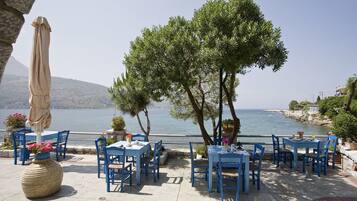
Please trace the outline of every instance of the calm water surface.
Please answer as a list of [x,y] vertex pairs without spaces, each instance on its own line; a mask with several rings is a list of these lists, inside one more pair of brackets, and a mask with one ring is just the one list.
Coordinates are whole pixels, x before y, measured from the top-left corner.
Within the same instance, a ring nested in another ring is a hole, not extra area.
[[[241,120],[241,134],[248,135],[270,135],[272,134],[283,135],[296,133],[296,131],[303,131],[308,135],[314,134],[317,135],[326,133],[327,129],[322,127],[305,124],[296,121],[285,117],[281,113],[275,112],[269,112],[262,110],[237,110],[238,114]],[[51,110],[52,116],[52,123],[49,130],[61,130],[68,129],[72,131],[88,131],[101,132],[110,128],[112,116],[121,115],[121,113],[112,108],[108,109],[83,109],[79,110],[65,109],[55,109]],[[152,133],[167,134],[200,134],[198,126],[189,121],[178,120],[171,117],[167,108],[152,108],[149,112],[151,123]],[[129,132],[140,132],[140,128],[137,122],[137,119],[125,114],[126,127]],[[0,109],[0,128],[4,128],[3,123],[7,115],[16,112],[27,114],[29,110],[4,109]],[[207,122],[207,127],[211,132],[210,122]],[[244,141],[254,141],[254,139],[245,139]],[[223,115],[228,117],[226,111]]]

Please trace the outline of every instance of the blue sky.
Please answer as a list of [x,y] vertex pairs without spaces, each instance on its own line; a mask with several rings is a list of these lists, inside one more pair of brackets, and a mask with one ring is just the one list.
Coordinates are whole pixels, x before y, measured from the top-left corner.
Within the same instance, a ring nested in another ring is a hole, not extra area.
[[[289,52],[288,61],[281,70],[274,74],[270,69],[263,70],[253,70],[249,73],[240,77],[240,85],[237,89],[238,97],[236,104],[238,108],[286,108],[291,99],[306,100],[316,99],[317,95],[322,91],[325,95],[332,95],[336,87],[344,84],[346,79],[357,71],[357,11],[357,1],[353,0],[336,1],[328,0],[302,0],[298,1],[288,0],[261,0],[257,2],[267,19],[271,20],[276,27],[280,27],[282,31],[282,39]],[[32,20],[37,16],[45,16],[48,20],[52,27],[50,54],[50,62],[52,75],[97,83],[107,86],[111,85],[113,78],[121,74],[125,70],[122,62],[124,53],[128,52],[130,41],[140,34],[142,28],[166,23],[169,17],[179,15],[191,18],[194,10],[200,7],[206,1],[196,0],[155,0],[151,1],[137,0],[126,1],[108,0],[101,1],[95,0],[78,0],[74,1],[66,0],[37,0],[34,5],[29,15],[25,16],[26,21],[14,48],[13,57],[28,66],[30,59],[33,33]]]

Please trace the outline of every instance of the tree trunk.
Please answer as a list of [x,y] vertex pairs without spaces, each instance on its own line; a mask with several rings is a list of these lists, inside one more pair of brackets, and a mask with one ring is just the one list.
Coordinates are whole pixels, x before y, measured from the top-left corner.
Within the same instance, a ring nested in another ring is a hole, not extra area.
[[345,109],[346,111],[350,112],[351,108],[350,107],[354,96],[357,83],[357,77],[353,82],[352,80],[351,87],[351,91],[349,91],[349,94],[347,103]]
[[195,112],[197,118],[197,122],[201,131],[202,136],[205,143],[207,145],[213,144],[213,142],[209,135],[208,134],[207,130],[205,129],[204,122],[203,112],[203,108],[201,109],[199,108],[195,99],[191,91],[188,87],[184,86],[184,88],[188,96],[192,106]]
[[146,115],[147,127],[147,134],[145,135],[149,136],[150,134],[151,129],[151,125],[149,117],[147,108],[145,108],[144,111],[145,117]]
[[235,77],[235,73],[233,73],[230,75],[229,86],[229,90],[225,84],[224,82],[223,85],[223,89],[226,95],[227,101],[230,111],[233,121],[234,126],[233,128],[233,132],[230,141],[231,143],[235,139],[237,135],[240,131],[240,125],[241,127],[240,120],[236,114],[235,108],[233,102],[233,98],[235,87],[234,89],[236,79]]
[[145,135],[148,135],[142,124],[139,114],[138,112],[136,115],[136,116],[140,127],[142,131],[143,131]]

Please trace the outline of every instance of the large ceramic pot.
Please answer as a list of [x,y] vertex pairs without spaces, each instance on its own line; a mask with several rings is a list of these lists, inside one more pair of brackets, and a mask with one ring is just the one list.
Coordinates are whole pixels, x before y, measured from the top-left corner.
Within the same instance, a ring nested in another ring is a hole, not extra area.
[[49,153],[44,153],[40,154],[36,154],[35,158],[31,164],[25,168],[22,177],[22,188],[24,193],[27,198],[37,198],[46,197],[51,195],[59,191],[60,189],[63,177],[63,170],[61,166],[55,161],[49,157]]

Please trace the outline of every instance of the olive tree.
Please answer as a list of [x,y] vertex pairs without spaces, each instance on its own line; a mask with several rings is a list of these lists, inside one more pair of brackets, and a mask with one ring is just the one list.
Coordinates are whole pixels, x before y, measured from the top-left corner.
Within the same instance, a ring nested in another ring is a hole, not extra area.
[[166,26],[157,26],[144,29],[141,36],[137,37],[131,44],[129,53],[124,57],[124,63],[128,71],[145,83],[154,97],[158,98],[163,97],[167,98],[176,107],[176,111],[180,108],[185,108],[186,111],[176,115],[184,118],[185,115],[193,118],[198,125],[200,129],[203,139],[206,144],[212,144],[213,142],[208,133],[205,127],[205,113],[208,109],[209,104],[206,103],[206,91],[202,88],[205,76],[217,72],[215,68],[207,65],[202,54],[201,41],[195,33],[191,23],[183,17],[172,17]]
[[[134,117],[136,117],[140,127],[146,136],[149,136],[151,128],[150,125],[150,121],[149,117],[148,108],[151,102],[151,97],[150,93],[143,83],[138,80],[134,78],[128,73],[125,75],[123,74],[114,81],[113,86],[109,88],[109,92],[111,96],[111,98],[115,104],[117,108],[125,114],[129,114]],[[141,112],[143,112],[146,119],[146,128],[144,128],[140,115]]]
[[267,67],[271,67],[274,72],[278,71],[283,65],[287,59],[287,51],[280,39],[281,37],[280,29],[273,26],[272,22],[265,19],[258,6],[251,0],[210,0],[194,13],[192,21],[198,36],[202,43],[202,48],[206,58],[210,58],[211,65],[217,68],[223,68],[224,72],[223,88],[226,98],[226,103],[228,106],[234,122],[233,134],[230,140],[233,140],[240,131],[240,121],[236,113],[234,103],[236,99],[236,89],[237,75],[243,75],[248,72],[253,68],[265,69]]

